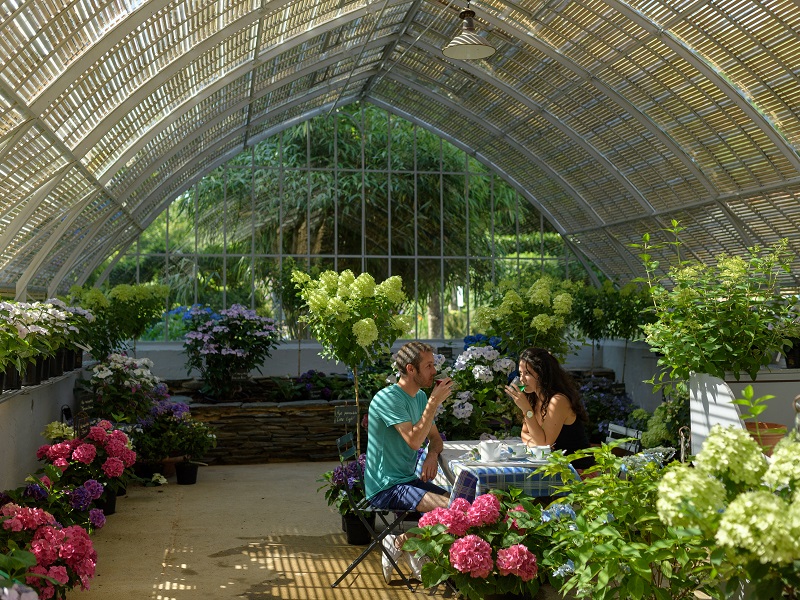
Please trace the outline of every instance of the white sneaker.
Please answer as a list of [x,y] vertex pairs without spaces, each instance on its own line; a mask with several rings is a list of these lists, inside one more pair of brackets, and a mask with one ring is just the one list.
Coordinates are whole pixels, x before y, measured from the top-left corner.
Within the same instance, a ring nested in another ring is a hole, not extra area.
[[417,557],[415,552],[408,552],[408,561],[412,571],[413,577],[421,581],[421,572],[423,565],[427,564],[431,560],[428,556],[424,555]]
[[[403,552],[395,547],[396,535],[389,534],[382,539],[381,542],[385,550],[387,550],[396,564]],[[394,569],[385,552],[381,552],[382,562],[382,569],[384,580],[388,585],[391,581]]]

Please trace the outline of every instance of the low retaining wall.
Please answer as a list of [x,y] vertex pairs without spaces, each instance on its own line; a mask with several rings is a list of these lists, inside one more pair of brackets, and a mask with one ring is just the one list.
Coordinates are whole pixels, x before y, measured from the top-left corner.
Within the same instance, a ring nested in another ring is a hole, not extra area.
[[[249,464],[275,462],[323,461],[338,461],[336,439],[349,431],[353,431],[353,427],[334,423],[334,407],[347,404],[354,407],[354,401],[338,401],[310,400],[284,403],[247,403],[191,404],[191,413],[194,418],[205,422],[214,428],[217,436],[217,446],[204,457],[203,461],[212,464]],[[361,446],[362,452],[366,452],[366,436],[362,430]],[[367,403],[360,403],[361,415],[367,410]]]

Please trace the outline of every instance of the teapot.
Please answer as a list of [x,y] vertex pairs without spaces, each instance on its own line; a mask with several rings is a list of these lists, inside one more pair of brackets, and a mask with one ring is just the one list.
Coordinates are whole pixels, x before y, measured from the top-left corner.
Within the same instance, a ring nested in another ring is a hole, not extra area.
[[501,457],[503,446],[501,442],[497,440],[484,440],[479,442],[478,448],[479,450],[481,460],[485,462],[496,461],[500,459]]

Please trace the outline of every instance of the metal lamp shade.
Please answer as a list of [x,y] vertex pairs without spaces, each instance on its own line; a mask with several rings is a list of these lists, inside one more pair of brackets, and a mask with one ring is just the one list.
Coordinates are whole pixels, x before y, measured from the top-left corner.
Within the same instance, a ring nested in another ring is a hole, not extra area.
[[475,14],[473,10],[464,10],[459,14],[462,21],[462,32],[456,37],[446,46],[442,50],[443,54],[449,58],[464,60],[471,60],[487,58],[495,53],[496,49],[491,46],[481,37],[476,34],[473,21]]

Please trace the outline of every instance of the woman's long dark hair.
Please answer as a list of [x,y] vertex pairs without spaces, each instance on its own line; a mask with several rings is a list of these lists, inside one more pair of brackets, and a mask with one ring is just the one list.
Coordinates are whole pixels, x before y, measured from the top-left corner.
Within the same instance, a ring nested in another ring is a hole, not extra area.
[[[541,413],[543,420],[547,413],[547,408],[553,396],[560,393],[567,397],[571,407],[578,419],[584,422],[588,422],[588,415],[581,400],[580,394],[571,377],[561,366],[557,360],[545,348],[526,348],[519,356],[519,361],[526,363],[531,372],[535,373],[544,397],[541,403]],[[536,396],[534,392],[529,393]]]

